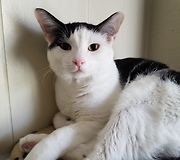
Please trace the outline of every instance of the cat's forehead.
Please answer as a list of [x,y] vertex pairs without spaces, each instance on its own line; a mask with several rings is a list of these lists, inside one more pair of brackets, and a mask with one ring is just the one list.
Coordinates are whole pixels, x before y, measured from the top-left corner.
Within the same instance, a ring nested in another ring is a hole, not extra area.
[[[74,30],[74,32],[72,32],[69,38],[70,41],[75,43],[78,44],[84,44],[93,42],[97,42],[102,41],[102,39],[103,35],[100,33],[94,30],[90,29],[86,28],[88,27],[82,27],[81,25],[81,27]],[[105,39],[106,41],[106,38]]]

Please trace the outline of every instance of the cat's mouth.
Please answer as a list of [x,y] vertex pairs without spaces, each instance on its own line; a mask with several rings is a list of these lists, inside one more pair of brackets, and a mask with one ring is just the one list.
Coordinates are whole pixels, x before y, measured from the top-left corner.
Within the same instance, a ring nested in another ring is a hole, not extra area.
[[83,73],[83,72],[79,67],[77,70],[72,73]]
[[82,67],[78,66],[75,66],[75,67],[72,72],[73,73],[83,73],[83,71]]
[[86,73],[88,73],[84,66],[81,66],[77,67],[79,66],[74,66],[74,68],[72,68],[71,73],[72,77],[79,78],[85,77],[89,74]]
[[85,73],[81,68],[77,68],[76,70],[72,72],[73,76],[76,76],[74,77],[79,76],[77,77],[84,75]]

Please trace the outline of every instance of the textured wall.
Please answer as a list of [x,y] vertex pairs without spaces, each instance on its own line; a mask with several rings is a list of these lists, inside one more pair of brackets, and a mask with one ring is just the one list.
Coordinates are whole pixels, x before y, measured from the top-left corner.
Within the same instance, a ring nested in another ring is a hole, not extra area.
[[180,0],[152,0],[151,21],[150,20],[149,44],[148,48],[149,50],[148,57],[152,59],[153,59],[166,63],[172,67],[180,71]]
[[18,0],[0,0],[0,160],[2,155],[9,151],[15,142],[21,137],[35,130],[42,128],[51,124],[52,118],[56,111],[57,111],[54,98],[53,74],[47,74],[48,64],[46,57],[46,45],[40,29],[35,19],[33,11],[37,7],[42,7],[48,10],[64,22],[77,21],[88,21],[92,23],[98,23],[116,11],[119,10],[125,12],[125,20],[114,46],[116,53],[116,57],[121,58],[131,56],[138,57],[143,56],[144,50],[144,42],[145,20],[146,15],[145,11],[147,0],[116,0],[110,1],[98,0],[60,0],[62,1],[56,0],[52,1],[48,0],[32,0],[28,1]]

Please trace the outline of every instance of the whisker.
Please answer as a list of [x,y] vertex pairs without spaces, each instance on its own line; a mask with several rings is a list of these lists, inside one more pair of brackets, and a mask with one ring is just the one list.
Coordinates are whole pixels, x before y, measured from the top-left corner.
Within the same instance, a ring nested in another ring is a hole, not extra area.
[[43,72],[49,70],[50,68],[50,66],[48,66],[43,68],[38,72]]
[[[40,71],[43,71],[43,73],[45,69],[45,72],[42,78],[42,83],[41,81],[43,88],[47,82],[49,78],[53,76],[53,79],[55,78],[55,75],[51,68],[49,66],[44,68]],[[54,81],[55,80],[53,80],[53,81]],[[54,85],[54,82],[53,83]]]

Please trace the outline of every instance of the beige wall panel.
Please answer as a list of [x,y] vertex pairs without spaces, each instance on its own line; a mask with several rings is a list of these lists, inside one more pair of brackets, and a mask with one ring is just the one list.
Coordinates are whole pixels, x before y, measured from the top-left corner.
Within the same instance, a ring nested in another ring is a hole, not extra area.
[[150,26],[151,24],[150,33],[149,48],[149,52],[148,57],[155,60],[163,62],[180,71],[180,1],[178,0],[153,0],[151,14],[151,21]]
[[125,17],[124,21],[116,39],[114,46],[115,52],[115,58],[134,57],[142,57],[144,56],[145,44],[145,40],[146,36],[145,32],[146,26],[146,12],[149,6],[148,5],[149,2],[146,0],[115,0],[111,1],[105,0],[89,0],[89,21],[91,22],[98,23],[113,13],[117,11],[120,11],[124,13]]
[[5,153],[10,150],[11,147],[13,143],[12,125],[11,120],[11,111],[9,103],[8,87],[7,78],[6,58],[4,46],[4,37],[2,21],[1,8],[0,9],[0,159],[2,159]]
[[34,14],[34,9],[37,7],[42,7],[48,10],[59,18],[66,22],[75,20],[84,21],[86,20],[87,2],[84,0],[69,1],[63,0],[63,1],[37,0],[26,1],[18,0],[2,0],[2,6],[3,20],[5,37],[5,45],[7,57],[7,67],[9,83],[10,100],[11,106],[14,137],[15,141],[24,135],[30,132],[41,128],[47,126],[51,124],[52,118],[57,110],[54,97],[53,74],[47,74],[48,64],[46,57],[46,44],[43,37],[40,29],[35,19]]

